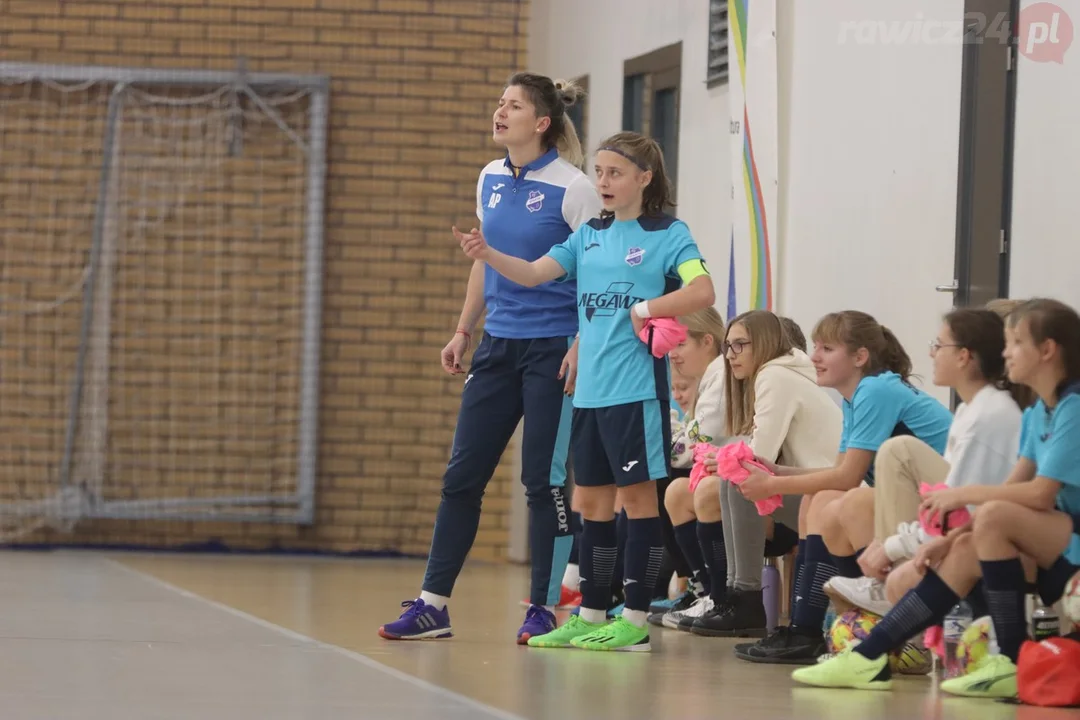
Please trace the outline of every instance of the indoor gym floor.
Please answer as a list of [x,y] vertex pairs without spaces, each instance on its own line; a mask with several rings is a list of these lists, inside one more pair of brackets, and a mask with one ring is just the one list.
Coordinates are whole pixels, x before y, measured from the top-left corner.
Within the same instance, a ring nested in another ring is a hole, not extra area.
[[505,718],[568,720],[572,718],[854,718],[1075,719],[1078,714],[937,696],[927,678],[903,678],[891,693],[817,690],[792,686],[786,667],[748,665],[732,657],[733,640],[698,638],[656,628],[652,654],[611,654],[519,648],[511,640],[523,612],[518,604],[528,584],[525,568],[471,563],[459,583],[451,613],[457,636],[448,642],[387,642],[376,636],[377,625],[397,616],[400,601],[412,596],[424,570],[420,561],[59,552],[0,552],[0,716],[14,720],[196,718],[204,720],[367,718],[442,720]]

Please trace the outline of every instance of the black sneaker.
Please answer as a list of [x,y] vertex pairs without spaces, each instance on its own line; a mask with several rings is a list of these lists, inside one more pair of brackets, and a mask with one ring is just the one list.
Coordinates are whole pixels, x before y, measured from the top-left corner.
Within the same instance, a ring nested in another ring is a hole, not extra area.
[[736,645],[735,656],[744,661],[768,664],[790,664],[805,665],[814,664],[819,656],[828,653],[823,635],[819,632],[809,632],[789,627],[781,627],[757,643]]
[[729,590],[728,601],[722,608],[718,608],[697,619],[692,624],[689,631],[696,635],[715,637],[740,637],[765,638],[767,634],[766,626],[767,620],[762,601],[762,591]]

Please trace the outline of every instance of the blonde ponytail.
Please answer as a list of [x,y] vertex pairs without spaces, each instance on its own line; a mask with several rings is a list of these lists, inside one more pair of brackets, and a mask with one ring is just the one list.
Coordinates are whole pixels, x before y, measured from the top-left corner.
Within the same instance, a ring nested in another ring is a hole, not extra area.
[[578,132],[566,111],[585,97],[585,91],[573,81],[555,80],[554,85],[564,109],[562,115],[561,130],[555,136],[555,145],[561,157],[576,167],[584,171],[585,156],[579,137]]

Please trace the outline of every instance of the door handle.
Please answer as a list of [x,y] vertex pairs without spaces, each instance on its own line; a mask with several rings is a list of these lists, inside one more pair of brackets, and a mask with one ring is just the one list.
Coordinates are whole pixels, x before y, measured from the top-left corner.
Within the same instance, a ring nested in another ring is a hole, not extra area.
[[958,281],[953,280],[951,284],[943,285],[938,285],[934,288],[937,292],[946,293],[956,293],[959,289],[958,285]]

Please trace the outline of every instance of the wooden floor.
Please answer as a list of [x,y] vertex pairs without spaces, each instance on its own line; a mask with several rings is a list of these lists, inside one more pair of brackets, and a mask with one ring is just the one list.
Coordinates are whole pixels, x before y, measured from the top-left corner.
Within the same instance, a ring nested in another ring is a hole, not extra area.
[[[513,717],[560,720],[575,718],[841,718],[968,718],[972,720],[1076,718],[1070,713],[1016,707],[992,702],[938,697],[929,678],[902,678],[892,693],[819,690],[795,687],[789,678],[790,667],[748,665],[732,657],[732,640],[701,638],[654,628],[652,654],[605,654],[568,650],[536,650],[515,646],[512,638],[523,614],[518,602],[527,589],[527,572],[520,567],[470,565],[460,581],[451,609],[456,636],[453,640],[409,643],[384,641],[376,635],[377,626],[398,616],[400,601],[414,597],[424,568],[421,562],[194,556],[116,555],[100,561],[104,580],[121,566],[169,585],[153,582],[154,588],[218,613],[230,623],[277,627],[337,648],[342,661],[353,664],[322,677],[308,677],[305,693],[332,695],[337,688],[319,689],[319,683],[344,682],[361,689],[360,705],[281,717],[403,717],[445,718],[456,708],[467,717]],[[432,715],[423,702],[435,703],[440,709]],[[213,648],[202,648],[211,664]],[[387,674],[372,661],[392,669]],[[253,712],[250,717],[278,717]]]

